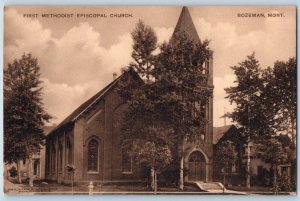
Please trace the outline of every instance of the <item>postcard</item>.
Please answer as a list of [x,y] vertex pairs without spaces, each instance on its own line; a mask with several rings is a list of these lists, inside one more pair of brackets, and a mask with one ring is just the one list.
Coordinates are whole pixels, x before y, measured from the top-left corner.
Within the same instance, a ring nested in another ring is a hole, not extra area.
[[290,6],[86,6],[5,6],[4,11],[4,62],[3,66],[4,156],[4,192],[9,195],[80,195],[127,194],[152,195],[157,194],[192,195],[296,195],[297,160],[296,153],[296,96],[296,7]]

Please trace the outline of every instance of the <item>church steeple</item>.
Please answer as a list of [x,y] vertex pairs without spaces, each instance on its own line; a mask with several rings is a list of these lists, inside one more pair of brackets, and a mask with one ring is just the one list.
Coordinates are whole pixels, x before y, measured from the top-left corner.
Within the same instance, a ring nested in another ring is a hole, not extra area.
[[198,35],[197,31],[195,27],[188,9],[185,5],[182,9],[180,16],[170,41],[172,43],[173,40],[175,40],[176,36],[177,35],[183,32],[191,39],[195,41],[195,42],[199,42],[201,41]]

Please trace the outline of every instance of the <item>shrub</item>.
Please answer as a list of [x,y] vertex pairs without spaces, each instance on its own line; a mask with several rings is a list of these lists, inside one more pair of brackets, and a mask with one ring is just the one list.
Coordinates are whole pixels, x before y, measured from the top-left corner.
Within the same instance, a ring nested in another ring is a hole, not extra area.
[[11,177],[16,177],[18,173],[17,174],[17,170],[14,166],[10,168],[9,171]]

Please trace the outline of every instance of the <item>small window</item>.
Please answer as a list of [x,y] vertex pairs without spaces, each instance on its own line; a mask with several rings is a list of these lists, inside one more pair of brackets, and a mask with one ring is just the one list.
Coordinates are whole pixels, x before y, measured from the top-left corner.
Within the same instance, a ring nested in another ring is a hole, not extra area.
[[40,168],[39,164],[40,164],[38,160],[35,160],[34,162],[34,166],[33,175],[38,176],[39,176],[39,166]]
[[93,172],[98,172],[99,152],[99,146],[97,141],[93,139],[94,140],[91,140],[88,144],[88,171]]

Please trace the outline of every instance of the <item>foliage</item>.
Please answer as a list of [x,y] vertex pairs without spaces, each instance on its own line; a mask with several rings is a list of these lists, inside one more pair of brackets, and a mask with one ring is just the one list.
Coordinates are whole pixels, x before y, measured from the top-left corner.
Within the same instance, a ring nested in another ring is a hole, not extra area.
[[278,191],[284,191],[289,192],[293,190],[292,187],[291,182],[289,182],[289,179],[287,175],[280,175],[278,179],[279,180],[278,183],[278,189],[279,187]]
[[41,98],[42,92],[42,87],[40,87],[41,82],[39,78],[40,76],[39,70],[40,70],[37,59],[30,54],[24,55],[19,59],[15,59],[12,63],[9,63],[7,68],[4,71],[4,158],[5,162],[12,163],[24,158],[26,158],[40,150],[40,146],[44,143],[45,136],[43,130],[44,123],[50,119],[50,116],[45,112]]
[[208,74],[204,73],[204,62],[208,60],[210,52],[208,48],[208,41],[200,42],[197,43],[191,39],[184,33],[178,35],[174,43],[165,44],[165,43],[160,46],[160,53],[157,58],[157,66],[153,71],[155,79],[155,88],[160,92],[156,98],[157,102],[157,111],[164,111],[164,119],[171,123],[174,132],[176,140],[180,142],[184,139],[191,141],[199,140],[201,134],[205,133],[205,127],[208,123],[205,117],[205,108],[209,97],[212,93],[212,88],[208,86]]
[[[232,119],[238,123],[242,132],[246,137],[251,135],[251,140],[264,144],[266,153],[264,153],[266,160],[271,162],[275,166],[279,165],[277,161],[292,162],[292,179],[295,179],[296,146],[296,62],[295,58],[291,58],[287,61],[276,61],[273,68],[269,67],[265,69],[261,68],[254,54],[248,56],[246,60],[240,63],[236,66],[232,67],[236,76],[236,86],[225,89],[227,96],[231,103],[236,103],[236,107],[231,115]],[[274,150],[268,150],[267,146],[273,146]],[[281,147],[281,142],[285,146]]]
[[258,145],[257,150],[259,152],[262,154],[262,159],[266,162],[270,163],[275,166],[277,166],[286,163],[288,159],[288,155],[287,152],[280,141],[277,139],[274,138],[267,140],[262,143]]
[[[157,46],[157,39],[155,34],[151,27],[147,26],[140,20],[135,29],[132,33],[132,37],[134,42],[132,56],[135,62],[130,64],[125,73],[136,79],[129,78],[126,76],[119,85],[119,93],[128,106],[128,109],[124,115],[120,120],[123,133],[122,140],[122,146],[127,146],[128,143],[132,143],[131,155],[137,164],[145,168],[150,168],[156,171],[162,169],[172,161],[172,157],[170,146],[172,142],[170,135],[173,131],[168,123],[160,118],[160,114],[155,109],[155,94],[156,92],[151,81],[155,57],[153,53]],[[151,174],[152,178],[152,182],[154,182],[154,175]]]
[[215,157],[214,157],[217,169],[221,172],[224,171],[228,173],[229,172],[231,172],[231,169],[233,165],[236,165],[236,162],[238,158],[238,153],[236,150],[236,148],[233,142],[229,140],[225,140],[227,141],[222,141],[218,146],[216,150]]
[[161,175],[164,179],[165,182],[164,183],[166,187],[173,187],[177,186],[179,178],[179,173],[180,169],[178,165],[177,161],[172,160],[171,164],[167,166],[164,170],[161,171]]
[[143,21],[139,21],[136,26],[134,30],[131,34],[134,42],[133,47],[132,58],[134,59],[135,63],[131,63],[130,65],[136,70],[141,77],[145,77],[149,81],[151,77],[151,72],[153,69],[155,60],[155,56],[151,53],[157,48],[157,38],[152,28],[148,26],[145,25]]
[[212,92],[212,88],[207,88],[208,75],[203,73],[203,64],[209,58],[208,41],[196,43],[190,39],[183,33],[177,39],[174,43],[165,43],[159,46],[159,53],[155,55],[154,51],[158,47],[157,43],[157,39],[153,30],[140,21],[132,33],[134,43],[132,56],[135,62],[129,65],[127,72],[132,71],[137,74],[142,78],[135,81],[124,81],[119,87],[120,94],[123,99],[128,105],[128,109],[123,119],[122,130],[124,130],[123,139],[143,140],[143,144],[154,143],[155,147],[161,142],[167,144],[172,153],[177,152],[178,142],[184,139],[194,140],[199,138],[200,133],[203,133],[207,122],[203,116],[204,110],[200,110],[200,101],[204,106]]
[[16,177],[18,174],[16,167],[13,166],[9,169],[10,177]]
[[76,169],[76,166],[71,164],[68,164],[66,167],[67,172],[74,173]]
[[281,134],[288,135],[292,140],[294,148],[296,143],[296,136],[295,132],[296,128],[296,62],[295,58],[291,58],[287,61],[276,61],[273,69],[269,68],[264,72],[264,78],[267,82],[265,89],[265,96],[266,100],[269,104],[269,112],[273,114],[274,118],[270,119],[270,123],[276,132],[276,133]]
[[251,136],[252,139],[261,138],[268,138],[271,134],[268,122],[269,117],[267,112],[268,104],[264,102],[264,98],[263,95],[265,83],[262,77],[262,70],[258,62],[255,58],[255,53],[254,53],[247,57],[247,59],[240,63],[236,66],[230,67],[233,69],[237,79],[233,82],[237,85],[225,89],[228,98],[231,103],[235,103],[236,107],[232,113],[231,116],[232,119],[240,125],[240,129],[245,136]]
[[273,68],[262,69],[255,57],[254,52],[252,55],[248,56],[246,60],[232,67],[236,76],[236,86],[225,89],[227,96],[231,103],[236,103],[237,106],[231,116],[231,118],[239,124],[244,131],[246,135],[251,133],[251,138],[263,137],[261,139],[268,139],[271,135],[276,136],[283,134],[290,137],[293,143],[292,148],[295,144],[296,112],[296,62],[295,58],[290,58],[287,62],[281,61],[276,61]]
[[196,42],[191,39],[184,33],[178,34],[173,42],[160,45],[157,44],[157,38],[152,28],[139,21],[132,33],[132,37],[134,42],[132,57],[134,62],[129,65],[125,72],[131,74],[134,79],[124,79],[119,85],[119,93],[128,107],[127,111],[122,118],[121,124],[121,128],[123,132],[122,142],[126,143],[128,139],[134,142],[133,154],[138,163],[150,166],[162,171],[167,166],[179,165],[179,159],[178,148],[183,142],[183,140],[195,141],[200,139],[200,135],[204,133],[207,122],[205,115],[205,108],[207,104],[208,98],[212,93],[213,87],[207,87],[208,83],[208,74],[204,72],[204,62],[208,60],[210,53],[208,47],[208,41],[200,42]]
[[165,144],[160,144],[149,141],[137,140],[134,143],[133,147],[133,151],[135,154],[135,158],[137,162],[138,160],[138,164],[143,165],[151,165],[149,166],[155,169],[153,170],[159,170],[160,168],[164,168],[165,166],[170,164],[172,160],[172,157],[170,148]]
[[290,183],[287,178],[283,177],[283,175],[281,175],[277,180],[278,172],[278,166],[287,162],[288,162],[288,153],[282,144],[278,139],[274,138],[272,138],[259,145],[257,148],[258,151],[262,153],[262,159],[266,162],[271,164],[273,168],[273,188],[274,192],[278,192],[284,189],[290,188]]

